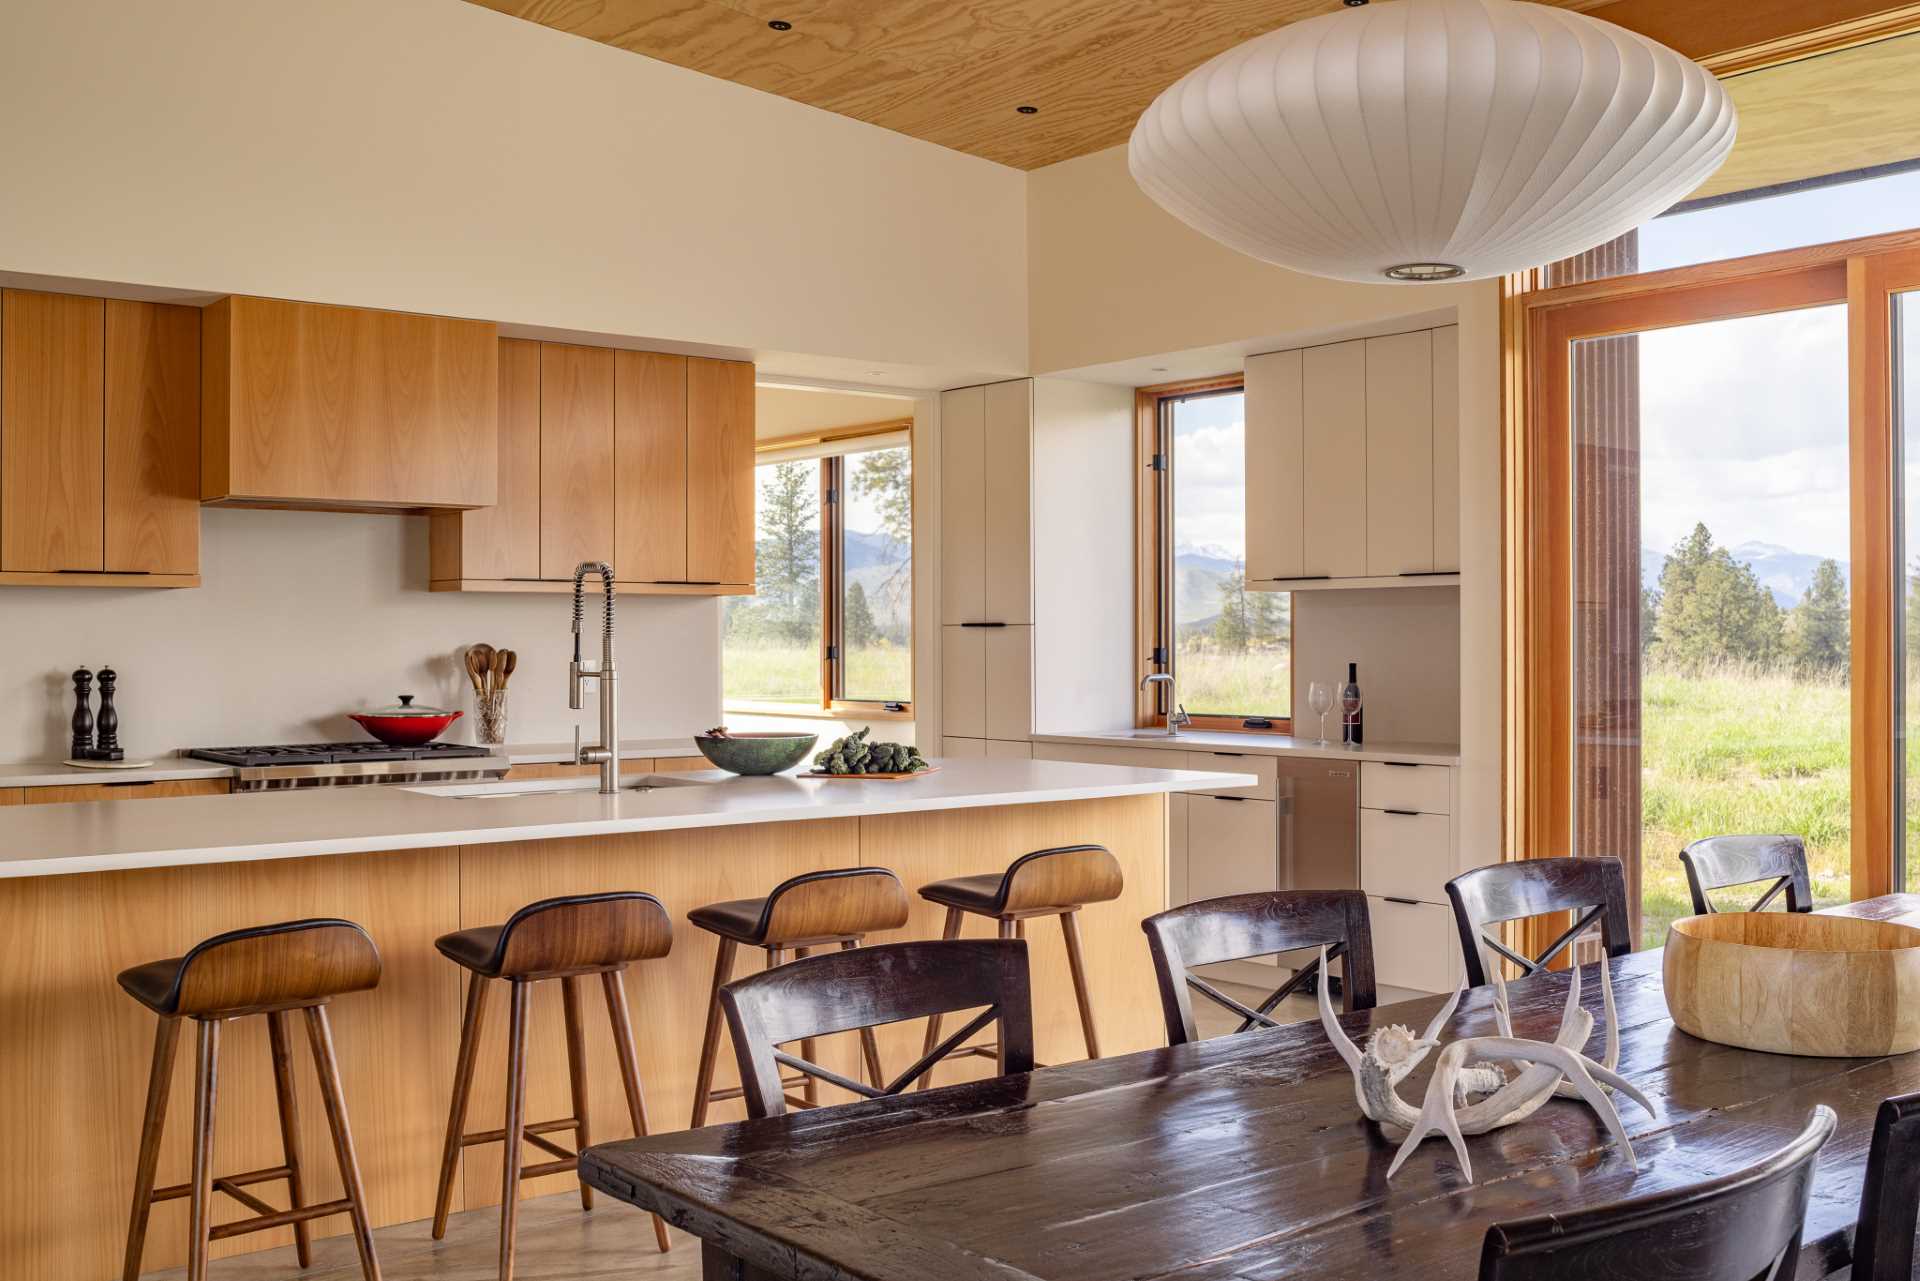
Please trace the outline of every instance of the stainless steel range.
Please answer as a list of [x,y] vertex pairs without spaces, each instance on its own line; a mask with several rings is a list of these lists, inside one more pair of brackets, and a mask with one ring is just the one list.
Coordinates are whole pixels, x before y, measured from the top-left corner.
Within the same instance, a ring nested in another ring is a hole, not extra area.
[[509,759],[485,747],[439,742],[401,748],[376,742],[274,745],[203,748],[187,751],[186,756],[237,767],[235,791],[255,791],[380,784],[427,784],[498,780],[511,768]]

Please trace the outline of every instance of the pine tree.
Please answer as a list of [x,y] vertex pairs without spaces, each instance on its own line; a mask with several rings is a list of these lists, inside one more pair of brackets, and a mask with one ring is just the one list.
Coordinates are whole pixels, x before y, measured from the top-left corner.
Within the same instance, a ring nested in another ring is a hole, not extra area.
[[784,638],[795,643],[807,643],[816,636],[821,616],[818,463],[779,463],[762,483],[757,518],[756,566],[757,596],[765,611],[768,628]]
[[1750,565],[1734,561],[1727,549],[1715,547],[1705,524],[1700,524],[1675,547],[1662,569],[1660,601],[1652,658],[1687,672],[1727,662],[1766,666],[1779,660],[1784,640],[1782,613],[1768,590],[1759,583]]
[[878,629],[863,585],[856,580],[849,586],[845,603],[844,626],[845,638],[849,646],[864,647],[873,645],[877,638]]
[[1220,611],[1213,626],[1212,635],[1217,649],[1224,653],[1245,653],[1253,634],[1243,567],[1236,565],[1235,569],[1220,579]]
[[1791,613],[1787,628],[1787,657],[1797,671],[1803,675],[1846,678],[1850,670],[1850,637],[1848,591],[1836,561],[1830,559],[1821,561],[1803,598]]
[[906,599],[911,583],[912,500],[911,487],[911,450],[905,446],[863,453],[848,459],[849,486],[854,496],[873,499],[881,521],[881,532],[886,535],[898,556],[878,585],[878,595],[892,616],[905,617],[911,606]]

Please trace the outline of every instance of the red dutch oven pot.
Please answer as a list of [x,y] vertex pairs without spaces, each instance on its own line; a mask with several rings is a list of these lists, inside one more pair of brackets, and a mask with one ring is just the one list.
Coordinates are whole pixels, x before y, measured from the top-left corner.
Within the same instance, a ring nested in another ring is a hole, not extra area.
[[462,711],[413,706],[413,695],[400,695],[396,706],[365,713],[351,714],[351,718],[376,739],[390,746],[403,747],[419,746],[433,741],[462,715]]

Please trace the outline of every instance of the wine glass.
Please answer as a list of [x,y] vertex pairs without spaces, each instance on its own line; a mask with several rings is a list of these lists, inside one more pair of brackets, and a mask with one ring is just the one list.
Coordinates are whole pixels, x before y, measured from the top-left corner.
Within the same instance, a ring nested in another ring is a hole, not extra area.
[[1310,683],[1308,694],[1308,703],[1311,710],[1318,714],[1320,719],[1320,730],[1317,745],[1323,747],[1328,745],[1325,722],[1333,702],[1332,690],[1328,683],[1316,680]]

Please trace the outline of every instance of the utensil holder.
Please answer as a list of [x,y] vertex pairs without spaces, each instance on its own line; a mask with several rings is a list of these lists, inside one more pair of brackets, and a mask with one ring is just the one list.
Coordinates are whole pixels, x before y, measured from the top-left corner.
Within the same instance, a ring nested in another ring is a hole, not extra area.
[[483,745],[498,745],[506,742],[507,711],[507,692],[502,690],[476,695],[476,741]]

